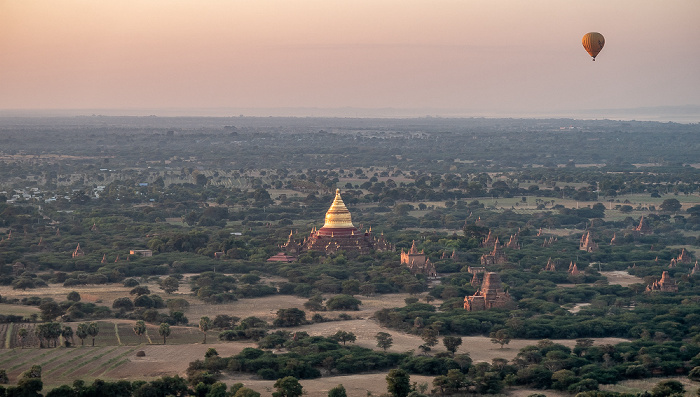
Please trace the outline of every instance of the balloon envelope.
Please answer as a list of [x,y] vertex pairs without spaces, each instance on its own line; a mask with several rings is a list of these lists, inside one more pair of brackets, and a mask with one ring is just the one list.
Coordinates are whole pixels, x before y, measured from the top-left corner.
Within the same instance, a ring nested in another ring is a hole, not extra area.
[[605,43],[603,35],[597,32],[589,32],[583,36],[582,42],[583,46],[590,56],[595,60],[595,58],[602,49]]

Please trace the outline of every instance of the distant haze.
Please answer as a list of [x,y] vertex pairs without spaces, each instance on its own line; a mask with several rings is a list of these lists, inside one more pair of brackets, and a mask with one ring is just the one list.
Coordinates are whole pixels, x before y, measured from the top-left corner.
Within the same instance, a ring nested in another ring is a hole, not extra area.
[[[621,114],[621,118],[647,115],[659,111],[658,119],[697,120],[700,93],[700,0],[592,0],[581,2],[554,0],[371,0],[336,1],[332,0],[130,0],[108,1],[80,0],[0,0],[0,112],[68,110],[80,112],[228,115],[292,113],[297,116],[407,116],[424,115],[521,117],[567,115],[595,118]],[[581,46],[581,37],[588,31],[602,32],[607,43],[594,63]]]

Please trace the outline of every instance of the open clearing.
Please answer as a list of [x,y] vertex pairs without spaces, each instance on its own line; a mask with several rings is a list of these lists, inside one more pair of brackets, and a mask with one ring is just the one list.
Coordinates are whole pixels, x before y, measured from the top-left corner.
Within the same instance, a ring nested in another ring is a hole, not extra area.
[[[386,381],[386,372],[374,373],[335,376],[330,376],[316,379],[302,380],[300,382],[307,397],[326,397],[330,389],[340,384],[344,386],[348,396],[367,396],[369,391],[372,395],[378,396],[387,392]],[[273,386],[275,381],[271,380],[247,379],[235,377],[226,377],[222,380],[229,386],[239,382],[265,396],[271,395],[275,390]],[[431,376],[415,375],[411,375],[410,378],[411,383],[415,382],[419,384],[427,383],[428,387],[428,391],[432,389],[432,380],[435,378]]]
[[684,385],[686,391],[685,396],[696,396],[699,389],[699,384],[690,380],[686,377],[655,377],[648,379],[626,380],[610,385],[600,385],[600,389],[606,391],[611,391],[623,393],[631,393],[635,394],[650,390],[658,383],[665,380],[674,380],[678,381]]
[[614,284],[626,287],[632,284],[639,283],[644,283],[643,279],[639,277],[631,275],[625,271],[603,271],[599,273],[604,276],[608,279],[609,284]]

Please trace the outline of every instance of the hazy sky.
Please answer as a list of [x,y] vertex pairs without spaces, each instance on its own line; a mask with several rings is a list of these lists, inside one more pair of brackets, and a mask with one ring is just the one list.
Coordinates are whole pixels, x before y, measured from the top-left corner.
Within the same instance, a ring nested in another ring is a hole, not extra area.
[[[277,0],[0,0],[0,109],[276,108],[297,107],[334,108],[445,108],[487,112],[540,113],[577,109],[624,108],[655,106],[700,105],[700,0],[685,0]],[[600,31],[606,38],[605,47],[594,63],[581,46],[581,37],[588,31]]]

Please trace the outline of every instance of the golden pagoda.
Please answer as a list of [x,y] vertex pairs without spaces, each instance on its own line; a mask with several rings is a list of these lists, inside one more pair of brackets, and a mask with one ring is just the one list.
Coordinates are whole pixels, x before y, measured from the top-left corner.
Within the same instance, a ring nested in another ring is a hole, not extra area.
[[344,203],[340,194],[340,189],[336,189],[336,194],[333,202],[326,213],[324,226],[318,230],[319,234],[328,236],[354,234],[357,230],[352,222],[350,212]]
[[378,237],[373,235],[371,229],[361,232],[353,225],[350,212],[343,201],[340,193],[340,189],[336,189],[336,195],[330,207],[326,213],[324,226],[319,229],[313,228],[308,236],[301,241],[296,240],[293,231],[289,236],[287,242],[281,247],[287,255],[297,255],[310,250],[331,254],[340,251],[350,253],[369,254],[372,250],[381,251],[393,251],[394,247],[386,241],[383,234]]

